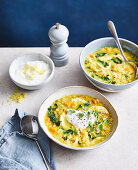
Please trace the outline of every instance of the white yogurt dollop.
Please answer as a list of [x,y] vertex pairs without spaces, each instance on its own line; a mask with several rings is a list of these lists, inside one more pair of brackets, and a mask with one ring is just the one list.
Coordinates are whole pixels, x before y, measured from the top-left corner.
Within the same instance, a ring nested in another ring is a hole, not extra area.
[[25,63],[24,63],[18,67],[15,73],[16,77],[16,81],[17,79],[20,83],[24,84],[33,85],[38,84],[42,82],[47,78],[49,77],[51,69],[50,68],[49,64],[48,64],[43,61],[30,61]]
[[92,110],[88,111],[83,111],[68,109],[67,112],[67,120],[77,128],[86,129],[84,128],[88,127],[90,121],[92,123],[93,125],[96,119],[96,117],[92,114]]

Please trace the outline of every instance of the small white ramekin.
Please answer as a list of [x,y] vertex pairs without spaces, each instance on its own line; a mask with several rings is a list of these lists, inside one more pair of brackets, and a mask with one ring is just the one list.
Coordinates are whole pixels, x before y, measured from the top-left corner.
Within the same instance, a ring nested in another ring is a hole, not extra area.
[[[42,54],[36,53],[32,53],[30,54],[26,54],[16,58],[11,64],[9,68],[9,74],[12,81],[18,86],[24,89],[31,90],[39,89],[43,87],[53,78],[55,67],[53,62],[49,57]],[[16,73],[15,75],[17,69],[21,63],[24,63],[29,61],[43,61],[48,64],[49,64],[51,72],[50,73],[49,77],[47,78],[43,81],[42,82],[31,85],[30,85],[23,83],[21,83],[18,79],[17,81],[16,75]]]

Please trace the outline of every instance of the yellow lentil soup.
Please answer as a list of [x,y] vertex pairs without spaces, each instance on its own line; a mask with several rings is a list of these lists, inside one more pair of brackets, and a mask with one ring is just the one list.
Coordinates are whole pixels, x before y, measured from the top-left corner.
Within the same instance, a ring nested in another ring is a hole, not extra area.
[[[128,63],[123,60],[123,57],[122,57],[118,48],[108,47],[104,47],[106,48],[99,49],[99,50],[92,53],[91,53],[86,57],[84,67],[85,65],[85,69],[88,75],[94,78],[99,81],[110,84],[126,84],[131,82],[135,80],[135,71],[133,67]],[[125,50],[124,49],[124,53],[126,57],[128,60],[134,62],[138,67],[138,58],[129,52]]]
[[113,121],[112,114],[108,112],[108,111],[104,104],[98,99],[91,96],[85,95],[79,95],[74,94],[76,95],[68,95],[61,98],[55,101],[48,109],[45,116],[45,123],[52,136],[62,143],[69,146],[74,147],[88,147],[93,146],[105,140],[108,136],[112,130],[113,126]]

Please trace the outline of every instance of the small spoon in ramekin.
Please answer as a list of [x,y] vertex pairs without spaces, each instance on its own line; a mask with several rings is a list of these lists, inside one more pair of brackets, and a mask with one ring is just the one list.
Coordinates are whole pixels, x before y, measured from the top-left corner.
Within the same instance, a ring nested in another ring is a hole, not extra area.
[[117,33],[114,23],[112,21],[108,21],[107,24],[108,27],[116,43],[118,48],[120,51],[122,56],[125,61],[126,62],[130,64],[135,70],[135,77],[137,80],[138,76],[138,69],[135,63],[127,60],[127,58],[125,56],[120,43]]

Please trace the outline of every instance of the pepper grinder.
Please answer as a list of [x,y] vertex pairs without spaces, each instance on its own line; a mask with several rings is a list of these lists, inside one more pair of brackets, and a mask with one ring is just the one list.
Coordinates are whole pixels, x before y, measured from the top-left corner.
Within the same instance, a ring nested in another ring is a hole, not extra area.
[[50,57],[53,61],[55,65],[55,66],[60,67],[65,66],[68,62],[68,57],[69,59],[67,52],[68,54],[68,44],[66,43],[68,39],[69,33],[68,29],[65,26],[58,23],[55,24],[57,25],[52,26],[50,29],[48,34],[51,42],[53,44],[50,47],[51,52],[50,53]]

